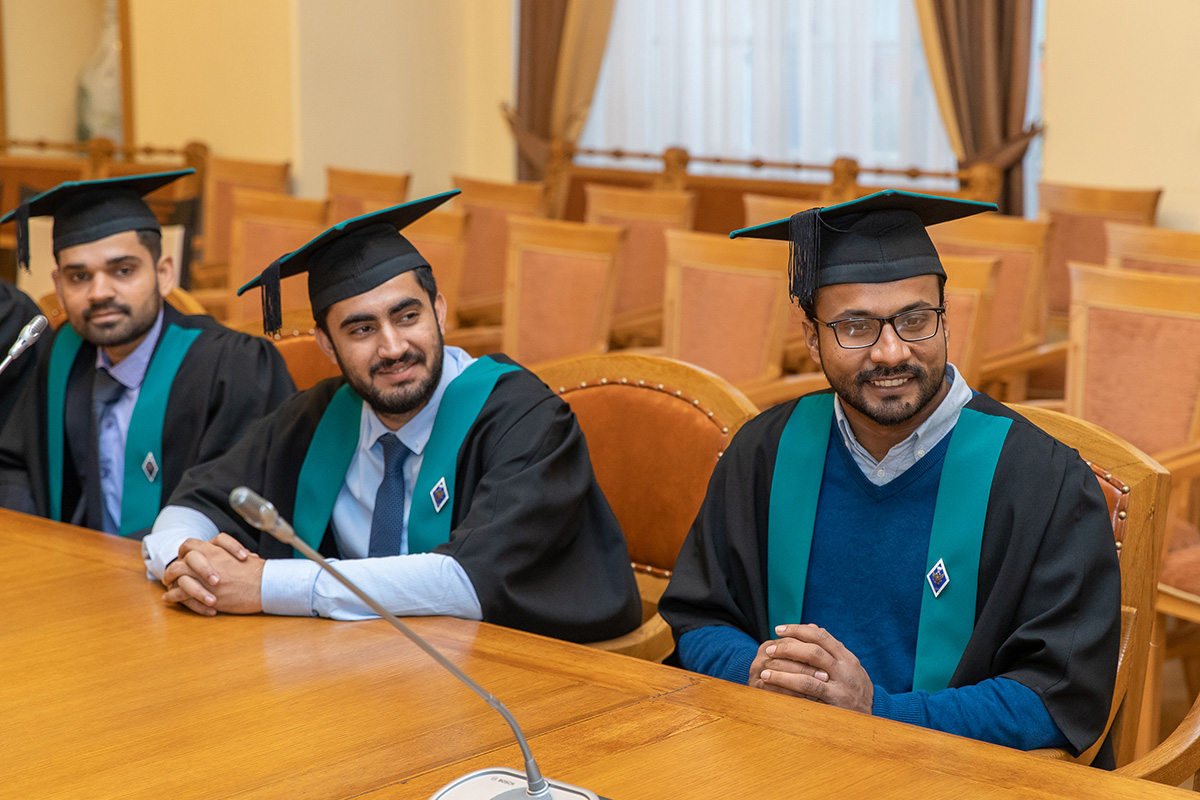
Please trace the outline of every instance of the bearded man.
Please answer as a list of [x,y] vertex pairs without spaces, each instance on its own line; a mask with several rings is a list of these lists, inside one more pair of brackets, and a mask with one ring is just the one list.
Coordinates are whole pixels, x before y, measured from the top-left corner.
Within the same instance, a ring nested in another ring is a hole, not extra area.
[[[675,632],[678,659],[684,667],[755,687],[1023,749],[1060,746],[1078,755],[1102,737],[1113,693],[1118,652],[1120,579],[1111,525],[1097,481],[1077,454],[992,399],[973,391],[948,361],[943,288],[946,275],[924,226],[988,210],[995,206],[899,192],[883,192],[731,234],[792,241],[792,293],[806,314],[807,347],[833,388],[769,409],[741,429],[721,459],[658,609]],[[1095,763],[1112,764],[1111,747],[1105,742]]]
[[129,537],[143,537],[187,468],[224,453],[253,422],[296,391],[282,358],[269,341],[224,328],[207,315],[183,315],[163,300],[174,286],[176,271],[172,256],[162,252],[161,228],[142,196],[194,171],[190,169],[122,178],[65,183],[37,196],[0,219],[17,221],[19,260],[28,267],[26,222],[29,216],[53,215],[54,285],[67,322],[40,351],[34,378],[27,382],[0,435],[0,506]]
[[260,612],[357,620],[375,615],[358,598],[308,560],[293,558],[292,549],[253,529],[231,511],[227,499],[232,488],[246,485],[270,499],[310,545],[340,560],[339,569],[397,615],[446,615],[483,620],[574,641],[594,641],[624,634],[640,623],[640,605],[620,527],[595,480],[583,435],[567,405],[533,375],[501,355],[478,358],[442,343],[447,306],[426,260],[398,231],[458,193],[448,192],[340,223],[301,248],[279,259],[246,288],[262,284],[267,328],[279,325],[279,279],[306,272],[318,343],[343,373],[299,394],[256,425],[228,455],[190,471],[142,545],[148,571],[168,588],[163,599],[204,615]]

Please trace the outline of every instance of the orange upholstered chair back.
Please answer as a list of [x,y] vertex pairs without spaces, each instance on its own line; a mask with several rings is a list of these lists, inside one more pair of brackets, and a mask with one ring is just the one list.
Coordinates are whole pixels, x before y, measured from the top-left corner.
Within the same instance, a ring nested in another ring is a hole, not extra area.
[[589,183],[585,188],[587,199],[585,218],[587,222],[624,227],[628,231],[621,250],[614,312],[618,317],[651,313],[661,313],[667,256],[664,230],[688,230],[692,228],[695,211],[695,197],[692,192],[620,188]]
[[271,163],[210,157],[205,167],[201,222],[203,241],[202,262],[208,264],[223,264],[229,261],[231,254],[232,228],[234,216],[234,189],[238,187],[285,194],[289,191],[290,163]]
[[[261,292],[253,289],[239,298],[231,296],[237,289],[258,275],[277,258],[300,247],[321,233],[325,227],[326,205],[324,201],[296,198],[289,195],[235,187],[231,189],[232,203],[231,244],[228,291],[230,295],[227,318],[233,320],[249,319],[261,315]],[[310,308],[306,278],[304,274],[282,279],[281,286],[282,309],[286,311]]]
[[981,365],[993,302],[995,280],[999,267],[999,259],[973,256],[945,256],[941,259],[947,275],[945,290],[945,322],[949,331],[947,357],[958,368],[969,384],[975,383]]
[[1041,344],[1045,336],[1045,255],[1052,223],[994,214],[983,214],[933,226],[928,231],[941,256],[973,256],[999,259],[999,268],[996,272],[990,318],[984,339],[983,357],[993,357]]
[[604,351],[607,342],[615,280],[615,264],[623,233],[619,227],[533,218],[509,217],[508,259],[502,346],[507,355],[525,364],[536,364],[569,356]]
[[432,268],[439,290],[446,299],[448,309],[446,320],[447,330],[457,328],[457,311],[460,284],[465,252],[465,240],[468,215],[463,211],[443,208],[430,212],[405,228],[403,234],[417,249]]
[[1067,412],[1100,425],[1149,453],[1159,453],[1200,439],[1200,358],[1196,357],[1200,331],[1200,277],[1155,274],[1072,263],[1070,267],[1072,294],[1067,382],[1065,399]]
[[284,360],[288,370],[298,390],[304,391],[324,379],[341,375],[340,368],[326,356],[317,343],[314,335],[307,333],[282,336],[273,342]]
[[1170,274],[1200,276],[1200,233],[1169,230],[1147,225],[1135,225],[1109,221],[1105,224],[1107,239],[1107,264],[1112,267]]
[[500,324],[502,316],[502,306],[507,255],[508,217],[512,216],[545,217],[545,187],[541,184],[514,184],[485,181],[455,176],[452,183],[463,192],[455,201],[456,207],[468,211],[471,221],[466,232],[466,247],[459,293],[459,318],[465,324]]
[[781,372],[782,351],[788,311],[787,243],[752,239],[731,240],[722,235],[680,231],[667,231],[668,269],[664,309],[663,346],[667,356],[695,364],[718,374],[735,385],[777,377]]
[[624,531],[634,569],[664,577],[669,576],[681,546],[701,504],[714,466],[741,424],[757,412],[753,405],[739,392],[715,374],[672,360],[637,354],[616,353],[568,359],[545,365],[536,371],[572,408],[586,437],[597,478]]
[[327,227],[347,219],[406,202],[410,174],[390,174],[349,170],[327,166]]
[[1041,182],[1039,186],[1041,218],[1054,222],[1047,254],[1047,292],[1049,313],[1061,316],[1067,312],[1071,295],[1067,269],[1068,261],[1103,263],[1106,257],[1105,220],[1153,225],[1161,190],[1128,190],[1064,185]]

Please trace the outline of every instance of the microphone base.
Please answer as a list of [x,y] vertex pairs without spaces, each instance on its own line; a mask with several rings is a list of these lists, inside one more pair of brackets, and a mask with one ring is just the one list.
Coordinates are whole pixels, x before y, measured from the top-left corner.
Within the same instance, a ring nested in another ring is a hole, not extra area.
[[[455,780],[440,789],[432,796],[431,800],[523,800],[529,798],[527,777],[524,772],[505,768],[488,768],[473,772]],[[546,778],[550,788],[549,794],[539,795],[549,800],[598,800],[597,795],[589,790]]]

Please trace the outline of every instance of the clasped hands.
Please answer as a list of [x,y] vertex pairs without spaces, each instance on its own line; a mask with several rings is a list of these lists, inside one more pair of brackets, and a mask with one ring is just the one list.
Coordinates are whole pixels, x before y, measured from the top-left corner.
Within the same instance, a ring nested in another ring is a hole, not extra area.
[[747,683],[752,687],[817,701],[870,714],[873,701],[873,684],[856,656],[824,629],[811,624],[799,625],[778,625],[774,631],[779,638],[763,642],[751,666]]
[[162,598],[165,603],[181,605],[200,615],[215,616],[218,612],[231,613],[261,613],[261,579],[264,560],[251,553],[233,537],[225,533],[221,533],[209,541],[190,538],[181,543],[178,557],[168,565],[161,580],[167,589]]

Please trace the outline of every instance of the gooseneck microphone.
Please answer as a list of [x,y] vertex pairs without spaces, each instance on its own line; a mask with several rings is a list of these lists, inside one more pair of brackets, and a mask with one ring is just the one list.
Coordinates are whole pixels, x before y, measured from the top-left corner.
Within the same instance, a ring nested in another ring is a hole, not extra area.
[[0,374],[14,360],[31,345],[35,342],[38,338],[49,326],[47,318],[39,314],[30,320],[24,327],[14,342],[0,366]]
[[[522,731],[512,714],[498,699],[475,682],[422,637],[388,611],[330,564],[298,536],[271,503],[246,486],[234,488],[229,497],[230,506],[252,526],[291,546],[316,563],[353,593],[378,615],[387,621],[502,715],[512,731],[524,757],[525,775],[503,769],[488,769],[476,771],[453,782],[437,792],[431,800],[516,800],[520,798],[534,798],[599,800],[591,791],[556,781],[552,784],[542,776]],[[513,778],[524,778],[528,789],[513,785]]]

